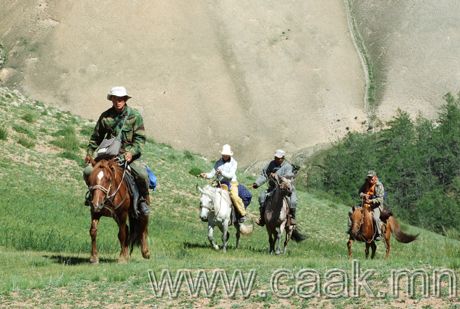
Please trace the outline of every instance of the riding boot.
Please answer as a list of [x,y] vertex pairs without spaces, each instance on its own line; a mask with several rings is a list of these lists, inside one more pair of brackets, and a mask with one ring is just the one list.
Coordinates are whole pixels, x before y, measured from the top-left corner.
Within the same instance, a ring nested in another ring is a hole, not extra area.
[[264,211],[265,213],[265,207],[261,206],[262,207],[259,207],[260,216],[258,220],[255,222],[260,226],[264,226],[265,224]]
[[138,179],[137,186],[138,184],[139,193],[140,197],[138,203],[138,209],[141,214],[145,216],[148,216],[150,212],[150,207],[149,209],[150,201],[149,192],[147,183],[142,179]]
[[296,208],[290,208],[290,224],[292,225],[296,225]]
[[150,203],[150,199],[148,191],[147,192],[147,193],[142,196],[139,200],[138,206],[139,204],[139,209],[140,213],[144,215],[144,216],[148,216],[150,212],[150,208],[149,207]]

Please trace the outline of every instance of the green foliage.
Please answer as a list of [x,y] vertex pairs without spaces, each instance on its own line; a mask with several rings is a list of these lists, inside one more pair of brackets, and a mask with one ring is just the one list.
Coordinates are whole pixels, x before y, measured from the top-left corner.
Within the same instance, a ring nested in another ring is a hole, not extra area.
[[186,150],[185,152],[184,150],[184,158],[188,160],[192,161],[194,160],[194,156],[193,155],[190,151]]
[[84,160],[79,155],[74,152],[65,151],[58,154],[59,157],[75,161],[76,162],[82,167],[84,166]]
[[37,117],[38,117],[36,113],[34,113],[30,112],[25,114],[20,118],[29,123],[34,123],[36,121]]
[[36,135],[29,128],[19,125],[16,124],[12,126],[13,130],[17,131],[16,132],[24,134],[28,136],[28,137],[32,139],[36,139]]
[[8,132],[6,128],[3,125],[0,129],[0,140],[7,140],[8,136]]
[[18,139],[18,143],[23,146],[27,148],[33,148],[35,145],[35,143],[31,140],[25,137],[19,137]]
[[437,232],[443,232],[448,229],[456,228],[460,226],[460,114],[460,99],[448,93],[445,97],[446,103],[442,108],[438,119],[434,122],[420,117],[413,122],[408,114],[401,111],[388,123],[386,128],[376,133],[350,133],[313,164],[323,168],[311,170],[309,188],[326,191],[348,204],[359,203],[357,192],[364,179],[366,171],[372,169],[377,170],[380,180],[384,183],[387,194],[386,205],[395,210],[402,217],[411,223],[425,227]]
[[201,174],[202,170],[200,168],[193,166],[195,167],[193,167],[189,170],[189,174],[193,175],[194,176],[199,176]]
[[80,133],[81,135],[89,138],[93,132],[94,128],[94,126],[85,126],[80,129]]
[[58,138],[52,141],[52,144],[61,148],[69,152],[76,152],[79,150],[80,142],[77,137],[75,132],[75,128],[72,126],[67,126],[60,130],[59,130],[52,135]]

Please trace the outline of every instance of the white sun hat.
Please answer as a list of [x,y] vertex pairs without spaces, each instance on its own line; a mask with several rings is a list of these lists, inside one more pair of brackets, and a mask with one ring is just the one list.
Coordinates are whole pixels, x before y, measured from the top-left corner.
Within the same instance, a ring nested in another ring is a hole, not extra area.
[[107,95],[107,99],[110,100],[112,96],[121,97],[127,97],[127,99],[131,98],[131,96],[129,96],[125,87],[119,86],[115,86],[117,87],[112,87],[108,94]]
[[231,146],[227,144],[224,144],[222,148],[221,155],[225,155],[232,156],[233,154],[232,149],[231,151]]
[[274,156],[277,158],[284,158],[286,153],[285,152],[285,151],[281,149],[277,149],[275,152]]

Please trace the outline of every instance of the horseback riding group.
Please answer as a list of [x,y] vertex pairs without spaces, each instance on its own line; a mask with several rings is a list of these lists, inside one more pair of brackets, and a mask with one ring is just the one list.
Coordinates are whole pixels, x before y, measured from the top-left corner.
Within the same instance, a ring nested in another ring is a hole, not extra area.
[[[98,263],[98,257],[96,244],[97,226],[101,216],[112,216],[119,226],[118,236],[121,248],[119,262],[125,262],[129,259],[128,247],[139,243],[144,258],[150,258],[147,240],[150,205],[148,168],[141,158],[146,138],[142,116],[137,110],[127,105],[127,101],[131,98],[124,87],[112,87],[106,98],[112,102],[112,107],[101,114],[90,138],[85,159],[87,165],[83,171],[84,179],[88,187],[85,204],[91,207],[91,222],[90,233],[92,241],[91,262]],[[252,195],[244,185],[238,183],[236,174],[237,164],[230,146],[226,143],[222,149],[220,158],[209,173],[200,173],[201,178],[215,179],[215,185],[199,189],[201,193],[200,204],[201,210],[200,219],[208,222],[208,238],[213,248],[219,248],[214,241],[212,234],[215,224],[221,229],[224,251],[228,240],[228,226],[234,224],[237,230],[237,247],[240,233],[249,233],[253,231],[244,224],[248,216],[246,209],[251,201]],[[276,254],[280,253],[281,234],[285,233],[284,253],[289,240],[301,241],[305,237],[298,231],[296,219],[297,196],[293,181],[297,170],[285,158],[286,152],[278,148],[275,152],[273,160],[267,164],[251,187],[256,190],[268,181],[268,189],[259,193],[259,206],[260,216],[256,223],[261,226],[265,225],[269,236],[270,253],[274,253],[277,242]],[[349,215],[349,256],[351,256],[351,244],[353,240],[366,241],[366,257],[370,245],[375,253],[375,241],[384,235],[387,246],[387,257],[389,252],[389,236],[392,231],[398,240],[404,242],[411,242],[415,237],[402,233],[391,213],[383,210],[384,189],[375,172],[370,171],[364,185],[360,190],[362,205],[353,208]],[[384,219],[382,228],[380,218]]]

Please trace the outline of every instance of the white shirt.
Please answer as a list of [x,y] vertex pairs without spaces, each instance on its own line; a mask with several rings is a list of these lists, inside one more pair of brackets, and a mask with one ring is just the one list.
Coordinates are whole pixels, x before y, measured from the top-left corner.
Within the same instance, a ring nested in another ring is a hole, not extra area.
[[237,162],[232,156],[229,161],[225,162],[224,162],[222,158],[220,159],[216,162],[212,171],[206,174],[206,178],[212,178],[216,175],[216,171],[220,171],[222,173],[216,177],[221,182],[232,182],[237,181],[236,171],[237,169]]

